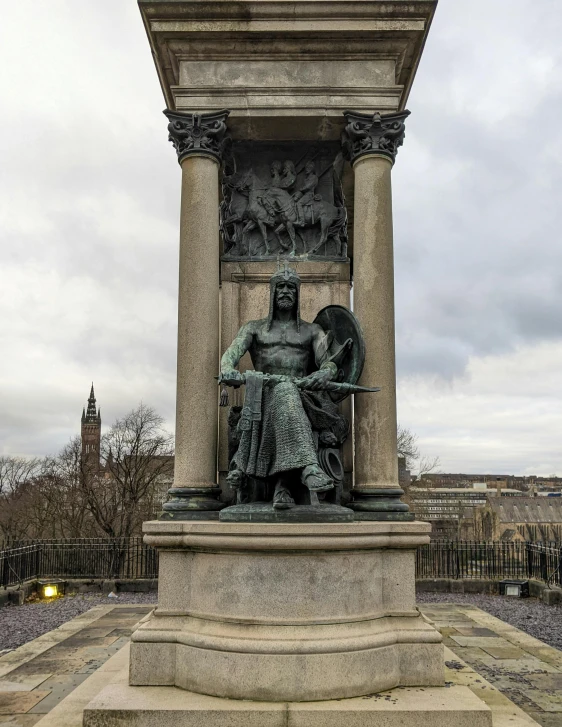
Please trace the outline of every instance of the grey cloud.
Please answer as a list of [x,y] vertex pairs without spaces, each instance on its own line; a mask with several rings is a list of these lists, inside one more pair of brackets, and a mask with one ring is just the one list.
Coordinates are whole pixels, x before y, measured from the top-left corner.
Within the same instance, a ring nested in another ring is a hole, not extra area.
[[[0,450],[33,454],[54,451],[78,430],[80,413],[93,377],[105,424],[144,399],[173,423],[176,331],[177,257],[180,173],[161,112],[164,104],[138,10],[134,2],[55,0],[47,6],[26,0],[4,9],[0,43],[1,64],[12,76],[0,81],[3,100],[0,181],[0,270],[4,294],[0,345],[5,352],[0,380]],[[562,263],[560,190],[562,186],[561,63],[562,16],[556,0],[513,0],[509,3],[471,2],[440,2],[411,97],[407,136],[393,173],[396,258],[397,350],[401,402],[418,395],[419,378],[432,384],[422,395],[426,413],[444,390],[451,393],[449,408],[455,409],[453,392],[466,381],[469,362],[562,338]],[[440,442],[456,465],[475,454],[465,437],[478,420],[475,414],[451,434],[443,422],[430,422],[420,414],[411,424],[430,445]],[[498,448],[477,454],[489,469],[494,461],[510,467]],[[533,454],[536,464],[556,462],[550,442]],[[516,412],[515,404],[505,397],[495,405]]]

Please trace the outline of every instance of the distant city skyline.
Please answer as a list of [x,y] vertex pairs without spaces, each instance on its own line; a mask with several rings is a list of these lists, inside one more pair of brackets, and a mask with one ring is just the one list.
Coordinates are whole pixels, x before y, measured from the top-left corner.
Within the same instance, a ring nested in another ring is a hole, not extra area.
[[[562,475],[562,246],[559,241],[562,224],[562,129],[558,121],[562,104],[562,14],[554,0],[513,0],[509,3],[440,3],[407,107],[412,111],[393,173],[396,274],[398,409],[400,423],[417,434],[422,454],[440,457],[443,472]],[[0,368],[0,453],[40,456],[58,451],[77,431],[77,419],[92,378],[104,412],[103,429],[142,400],[164,416],[169,430],[174,430],[177,274],[180,171],[167,137],[164,103],[136,3],[97,0],[96,4],[54,0],[48,5],[21,0],[4,9],[0,34],[2,113],[0,196],[0,305],[2,364]]]

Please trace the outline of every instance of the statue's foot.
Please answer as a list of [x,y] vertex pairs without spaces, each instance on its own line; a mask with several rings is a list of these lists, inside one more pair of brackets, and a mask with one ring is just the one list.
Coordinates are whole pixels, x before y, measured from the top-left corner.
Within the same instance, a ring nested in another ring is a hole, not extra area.
[[334,488],[333,480],[317,465],[309,465],[303,469],[301,476],[301,482],[312,492],[325,492]]
[[289,509],[295,506],[295,502],[287,488],[281,485],[277,485],[274,492],[273,501],[273,509],[280,510]]

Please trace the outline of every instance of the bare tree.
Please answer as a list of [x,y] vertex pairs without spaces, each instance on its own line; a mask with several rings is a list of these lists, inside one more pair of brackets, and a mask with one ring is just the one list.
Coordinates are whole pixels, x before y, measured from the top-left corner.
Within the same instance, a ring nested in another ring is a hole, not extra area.
[[98,528],[89,511],[84,494],[83,479],[85,472],[82,456],[80,436],[76,436],[65,446],[56,457],[49,457],[45,460],[42,473],[39,481],[45,510],[54,524],[52,537],[78,538],[83,537],[94,537],[100,535]]
[[141,522],[151,515],[160,482],[168,476],[172,467],[173,447],[173,436],[163,428],[164,419],[150,407],[141,404],[135,409],[117,421],[102,438],[101,453],[104,466],[95,471],[90,463],[88,471],[84,462],[81,479],[86,505],[101,530],[109,537],[129,537],[139,531]]
[[8,456],[0,456],[0,535],[4,541],[25,539],[32,535],[32,524],[28,516],[29,511],[34,501],[38,499],[38,492],[35,486],[36,479],[41,470],[42,462],[39,458],[27,458]]
[[397,449],[399,457],[404,457],[406,462],[406,468],[410,470],[414,468],[416,460],[419,458],[420,454],[417,444],[417,435],[411,432],[411,430],[398,423],[397,434]]
[[441,464],[438,456],[433,457],[421,456],[419,460],[418,469],[418,479],[423,480],[424,476],[433,472],[439,472]]
[[406,468],[416,473],[417,480],[421,480],[426,475],[432,472],[438,472],[440,467],[440,461],[439,457],[429,457],[422,454],[417,443],[417,436],[409,429],[398,424],[397,437],[397,446],[398,456],[406,458]]

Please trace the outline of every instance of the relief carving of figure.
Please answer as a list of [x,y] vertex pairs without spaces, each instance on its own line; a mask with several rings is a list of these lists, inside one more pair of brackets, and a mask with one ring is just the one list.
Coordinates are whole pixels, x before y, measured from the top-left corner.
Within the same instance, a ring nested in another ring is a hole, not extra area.
[[[223,203],[221,207],[221,223],[226,255],[236,254],[249,257],[275,256],[280,253],[295,256],[299,246],[304,256],[315,255],[330,239],[335,244],[335,257],[345,257],[347,215],[339,178],[334,168],[330,166],[322,174],[331,173],[333,177],[334,199],[333,203],[325,199],[316,191],[320,181],[314,161],[307,161],[303,170],[304,178],[299,182],[299,171],[291,160],[280,161],[276,160],[269,165],[269,180],[263,181],[251,167],[243,172],[226,176],[223,180]],[[318,234],[311,236],[303,233],[318,228]],[[254,231],[259,231],[259,239],[252,236]]]
[[322,198],[315,196],[315,191],[319,181],[316,171],[316,167],[314,161],[309,161],[305,166],[305,179],[300,189],[293,194],[293,197],[297,203],[297,217],[299,225],[304,226],[305,222],[305,209],[307,206],[310,210],[310,218],[312,223],[314,223],[312,212],[313,201],[318,201]]

